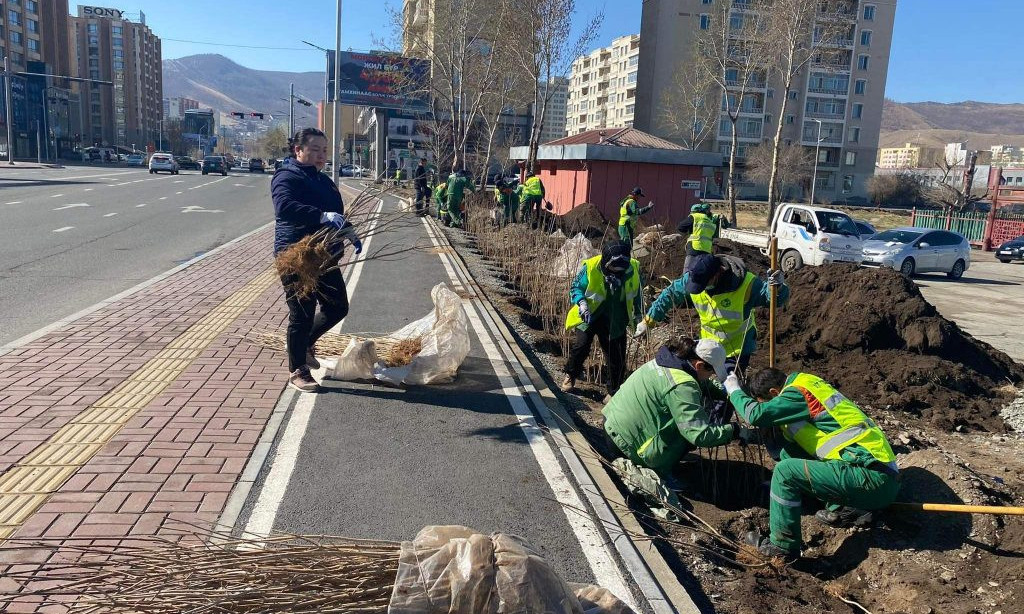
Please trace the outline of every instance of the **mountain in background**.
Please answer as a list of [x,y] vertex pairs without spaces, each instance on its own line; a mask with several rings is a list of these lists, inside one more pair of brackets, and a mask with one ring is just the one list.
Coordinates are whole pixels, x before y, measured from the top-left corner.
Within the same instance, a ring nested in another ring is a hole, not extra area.
[[[288,110],[289,85],[295,83],[295,93],[315,103],[323,98],[324,72],[289,72],[256,70],[244,67],[219,54],[201,54],[163,61],[163,94],[165,98],[186,97],[199,101],[202,108],[211,108],[226,115],[234,111],[271,113],[276,116]],[[315,124],[316,109],[296,104],[295,111],[297,116],[304,114],[312,117]]]
[[1007,144],[1024,146],[1024,104],[1003,104],[969,101],[954,103],[921,102],[911,103],[900,103],[888,99],[884,101],[880,147],[899,147],[909,142],[927,147],[942,148],[946,143],[967,141],[969,149],[988,150],[992,145]]

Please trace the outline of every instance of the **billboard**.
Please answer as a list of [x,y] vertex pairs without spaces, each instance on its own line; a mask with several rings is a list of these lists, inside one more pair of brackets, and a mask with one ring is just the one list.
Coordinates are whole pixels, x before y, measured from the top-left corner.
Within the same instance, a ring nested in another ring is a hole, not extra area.
[[[398,55],[375,52],[371,53],[340,52],[341,79],[338,96],[340,104],[346,105],[396,109],[408,112],[428,112],[429,108],[427,85],[430,73],[430,60],[410,58]],[[329,95],[334,98],[334,52],[328,52]]]

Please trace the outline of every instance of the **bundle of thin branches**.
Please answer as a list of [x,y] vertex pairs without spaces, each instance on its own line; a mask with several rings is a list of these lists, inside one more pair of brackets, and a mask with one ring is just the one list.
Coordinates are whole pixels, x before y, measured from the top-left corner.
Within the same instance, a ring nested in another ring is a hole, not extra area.
[[[341,356],[353,340],[360,342],[371,338],[375,343],[377,354],[386,366],[402,366],[408,364],[422,349],[422,338],[396,339],[384,336],[377,337],[332,333],[325,333],[316,343],[316,355],[336,357]],[[282,332],[251,331],[243,337],[253,344],[279,351],[286,351],[286,335]]]
[[66,538],[43,542],[11,540],[4,548],[50,550],[55,559],[67,562],[41,564],[35,568],[8,572],[6,578],[19,584],[22,590],[0,596],[0,605],[42,597],[45,605],[61,605],[71,613],[120,612],[167,614],[186,612],[224,612],[241,613],[386,612],[398,569],[399,543],[358,540],[340,537],[285,535],[267,538],[238,539],[222,534],[200,532],[178,538],[152,537],[122,540],[118,545],[98,545],[87,539]]

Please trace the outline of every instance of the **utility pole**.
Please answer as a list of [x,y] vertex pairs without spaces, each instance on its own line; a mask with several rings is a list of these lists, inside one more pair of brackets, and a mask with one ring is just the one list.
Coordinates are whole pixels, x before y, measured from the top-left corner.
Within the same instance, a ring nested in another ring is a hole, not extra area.
[[[820,149],[820,145],[822,141],[821,137],[822,121],[817,119],[813,119],[818,123],[818,130],[815,151],[815,156],[814,169],[812,177],[812,182],[810,198],[810,204],[812,207],[815,203],[814,199],[815,195],[816,181],[818,166]],[[768,190],[772,190],[770,186]]]
[[294,83],[290,83],[289,108],[289,123],[288,138],[291,139],[294,134],[294,102],[295,98],[294,89]]
[[341,71],[340,66],[340,58],[342,39],[342,14],[343,0],[337,0],[336,15],[336,34],[334,80],[334,96],[332,109],[333,113],[332,136],[332,179],[336,185],[339,180],[339,173],[340,167],[339,154],[342,149],[340,142],[340,125],[341,117],[339,103],[339,91]]
[[6,55],[3,62],[3,72],[5,84],[5,103],[6,113],[8,165],[14,165],[13,156],[13,115],[12,111],[13,107],[10,64]]

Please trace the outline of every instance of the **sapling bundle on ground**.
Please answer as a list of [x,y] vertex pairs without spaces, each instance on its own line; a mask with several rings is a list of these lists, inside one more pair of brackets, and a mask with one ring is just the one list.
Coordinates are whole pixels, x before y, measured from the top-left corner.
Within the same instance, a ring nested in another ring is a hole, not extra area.
[[[317,355],[334,357],[341,356],[353,341],[361,342],[371,338],[374,342],[377,355],[385,367],[405,366],[422,351],[422,338],[395,339],[385,336],[377,336],[342,334],[327,332],[316,343],[315,351]],[[279,351],[286,351],[286,337],[283,331],[268,332],[252,331],[244,337],[249,341],[260,346]]]

